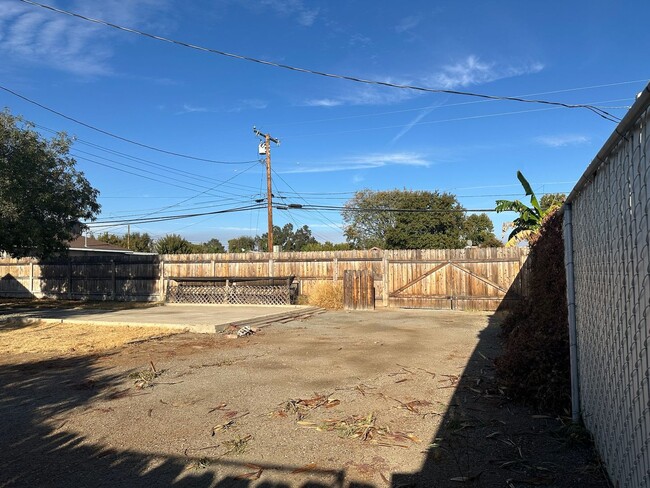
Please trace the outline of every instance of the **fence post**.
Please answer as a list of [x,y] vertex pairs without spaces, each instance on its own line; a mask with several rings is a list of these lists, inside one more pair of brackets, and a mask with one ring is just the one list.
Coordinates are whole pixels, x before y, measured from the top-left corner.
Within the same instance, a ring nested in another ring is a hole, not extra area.
[[68,256],[67,271],[67,275],[66,279],[67,285],[67,297],[68,299],[72,299],[72,263],[70,258]]
[[159,298],[161,302],[165,300],[165,289],[164,272],[164,258],[160,257],[162,258],[159,258]]
[[29,290],[32,295],[33,295],[34,289],[34,265],[33,261],[31,262],[30,263],[30,288]]
[[382,298],[382,304],[385,308],[389,306],[389,263],[386,250],[383,251],[382,268],[382,279],[383,283]]
[[111,260],[111,292],[111,297],[112,301],[116,301],[116,265],[114,260]]

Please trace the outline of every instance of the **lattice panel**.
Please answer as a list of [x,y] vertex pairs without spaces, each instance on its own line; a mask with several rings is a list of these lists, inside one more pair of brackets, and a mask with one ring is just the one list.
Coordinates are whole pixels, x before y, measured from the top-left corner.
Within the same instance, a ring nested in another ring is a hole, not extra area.
[[187,286],[179,285],[170,287],[167,292],[167,301],[170,303],[190,303],[247,305],[245,304],[266,305],[290,305],[290,289],[286,286],[231,286],[227,287],[221,286],[209,285]]
[[594,439],[614,485],[622,487],[650,487],[650,377],[648,344],[650,337],[650,230],[648,219],[650,212],[650,196],[647,190],[650,184],[648,108],[634,127],[612,152],[593,178],[573,202],[574,257],[579,374],[583,418]]

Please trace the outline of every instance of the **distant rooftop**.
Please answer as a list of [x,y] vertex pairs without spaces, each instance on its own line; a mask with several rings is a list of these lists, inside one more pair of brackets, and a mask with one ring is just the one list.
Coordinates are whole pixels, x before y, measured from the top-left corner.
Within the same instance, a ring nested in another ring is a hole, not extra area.
[[119,246],[103,242],[91,237],[80,236],[69,242],[69,250],[86,251],[113,252],[132,254],[134,251]]

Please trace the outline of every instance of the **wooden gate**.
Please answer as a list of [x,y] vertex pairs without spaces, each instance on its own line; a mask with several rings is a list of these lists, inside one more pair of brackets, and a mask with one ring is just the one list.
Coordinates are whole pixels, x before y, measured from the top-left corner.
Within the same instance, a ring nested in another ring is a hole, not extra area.
[[459,251],[455,253],[447,251],[451,255],[435,259],[427,258],[408,260],[388,259],[387,274],[388,306],[419,308],[476,310],[494,310],[510,306],[521,299],[525,288],[525,257],[496,256],[473,259]]

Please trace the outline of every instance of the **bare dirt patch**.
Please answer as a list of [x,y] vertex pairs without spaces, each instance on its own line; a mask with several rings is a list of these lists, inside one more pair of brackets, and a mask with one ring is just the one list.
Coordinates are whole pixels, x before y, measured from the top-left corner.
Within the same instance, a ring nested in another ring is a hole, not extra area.
[[498,321],[484,313],[414,311],[384,311],[365,313],[330,312],[307,320],[274,325],[237,340],[219,335],[181,334],[123,346],[100,354],[48,358],[33,354],[22,356],[0,355],[0,440],[0,486],[171,486],[288,488],[344,487],[527,486],[607,486],[589,446],[570,444],[561,432],[562,421],[512,404],[494,382],[493,359],[498,352]]

